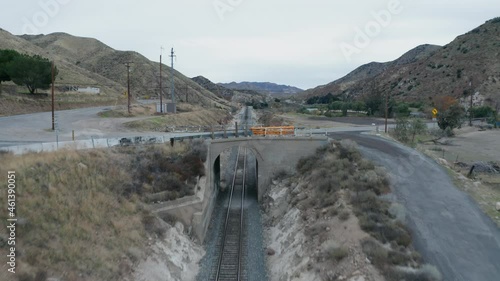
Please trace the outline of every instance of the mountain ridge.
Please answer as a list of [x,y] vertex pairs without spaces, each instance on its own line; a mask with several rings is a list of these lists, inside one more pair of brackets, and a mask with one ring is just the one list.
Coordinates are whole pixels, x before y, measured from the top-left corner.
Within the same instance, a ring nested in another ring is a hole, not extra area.
[[219,83],[217,84],[230,89],[237,90],[252,90],[258,92],[275,96],[289,96],[294,95],[303,91],[302,89],[293,86],[287,85],[283,85],[270,82],[254,82],[244,81],[242,82]]
[[[147,58],[136,51],[122,51],[116,50],[96,39],[92,38],[75,36],[64,32],[58,32],[45,35],[26,35],[16,36],[4,30],[0,30],[0,49],[11,49],[32,55],[40,55],[54,61],[59,70],[59,74],[56,81],[57,86],[67,85],[72,86],[80,85],[99,87],[102,94],[120,97],[127,91],[127,62],[133,62],[130,76],[131,92],[134,98],[158,97],[160,92],[159,85],[159,74],[160,64]],[[175,70],[174,74],[176,101],[193,103],[206,107],[213,107],[230,108],[230,102],[203,88],[181,73]],[[163,82],[162,92],[165,99],[170,99],[170,91],[171,71],[165,71],[161,74]],[[170,67],[163,65],[166,70]]]
[[317,96],[324,96],[328,94],[339,95],[345,95],[353,99],[361,99],[376,93],[383,95],[389,94],[397,100],[406,101],[418,101],[433,105],[436,96],[450,96],[457,99],[462,99],[472,93],[479,93],[486,104],[493,105],[500,103],[500,18],[495,18],[464,34],[458,36],[451,42],[444,46],[424,45],[419,46],[409,51],[394,61],[383,63],[373,63],[362,65],[345,76],[330,83],[304,91],[299,96],[305,99]]

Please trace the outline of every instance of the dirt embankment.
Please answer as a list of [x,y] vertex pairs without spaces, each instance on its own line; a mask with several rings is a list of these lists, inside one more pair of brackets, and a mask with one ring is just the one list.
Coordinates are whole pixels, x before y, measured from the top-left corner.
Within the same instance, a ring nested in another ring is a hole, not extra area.
[[441,280],[440,273],[431,265],[423,265],[419,254],[413,250],[410,233],[403,224],[404,216],[401,206],[387,202],[378,196],[390,192],[389,184],[384,171],[361,157],[352,143],[345,141],[341,143],[336,142],[319,150],[315,155],[301,160],[297,166],[298,174],[292,177],[281,175],[284,180],[275,180],[264,200],[264,222],[267,239],[268,267],[271,281],[292,280],[296,281],[321,280],[375,281],[382,280]]
[[[5,269],[0,271],[0,280],[24,281],[45,280],[49,278],[68,281],[163,280],[193,280],[197,270],[197,264],[203,255],[203,249],[190,240],[184,233],[182,225],[171,226],[159,219],[149,211],[147,203],[177,198],[194,193],[195,180],[204,174],[203,162],[206,156],[206,149],[194,143],[190,145],[155,145],[143,147],[125,147],[109,149],[84,151],[64,151],[16,156],[9,154],[0,154],[0,190],[7,190],[7,171],[16,171],[16,198],[19,205],[15,212],[18,220],[16,241],[17,257],[17,269],[15,277]],[[7,228],[0,230],[0,255],[5,257],[10,249],[7,243]],[[7,203],[6,192],[0,192],[0,200]],[[7,212],[0,212],[0,220],[7,221]]]

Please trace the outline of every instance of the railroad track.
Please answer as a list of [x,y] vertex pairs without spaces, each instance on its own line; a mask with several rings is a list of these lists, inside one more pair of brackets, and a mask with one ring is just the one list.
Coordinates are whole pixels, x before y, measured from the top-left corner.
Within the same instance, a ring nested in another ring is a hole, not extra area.
[[246,168],[246,148],[239,148],[238,151],[236,165],[229,197],[224,225],[221,237],[219,258],[214,278],[210,280],[219,281],[239,281],[246,280],[243,267],[244,263],[244,255],[243,251],[244,245],[244,220],[245,216],[244,211]]

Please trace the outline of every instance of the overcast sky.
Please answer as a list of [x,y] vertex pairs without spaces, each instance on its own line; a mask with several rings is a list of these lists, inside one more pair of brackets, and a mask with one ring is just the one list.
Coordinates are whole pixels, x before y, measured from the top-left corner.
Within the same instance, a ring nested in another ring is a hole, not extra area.
[[343,76],[357,67],[368,62],[394,60],[407,51],[421,44],[445,45],[458,36],[471,30],[489,19],[500,16],[500,0],[418,0],[370,0],[348,1],[322,0],[305,1],[299,0],[145,0],[141,1],[121,0],[22,0],[3,5],[0,27],[14,34],[66,32],[76,36],[93,37],[118,50],[133,50],[141,53],[152,60],[159,61],[160,47],[165,47],[164,56],[174,47],[177,55],[176,68],[187,76],[192,77],[202,75],[215,82],[248,81],[266,81],[296,86],[306,89],[330,82]]

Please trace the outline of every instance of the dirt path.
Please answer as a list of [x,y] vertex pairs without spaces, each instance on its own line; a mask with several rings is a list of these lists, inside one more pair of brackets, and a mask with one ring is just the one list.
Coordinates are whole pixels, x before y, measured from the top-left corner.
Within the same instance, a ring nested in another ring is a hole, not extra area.
[[333,133],[332,137],[338,139],[348,138],[357,141],[363,154],[378,164],[386,167],[391,175],[394,199],[406,207],[407,222],[413,233],[415,246],[426,261],[437,266],[443,275],[444,280],[471,281],[498,281],[500,274],[500,231],[491,219],[486,216],[469,196],[454,186],[446,170],[431,159],[413,150],[398,144],[381,138],[354,133]]

